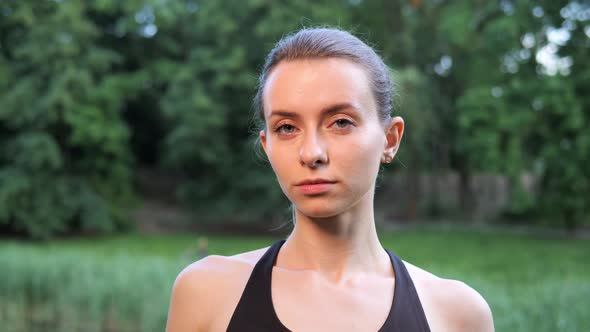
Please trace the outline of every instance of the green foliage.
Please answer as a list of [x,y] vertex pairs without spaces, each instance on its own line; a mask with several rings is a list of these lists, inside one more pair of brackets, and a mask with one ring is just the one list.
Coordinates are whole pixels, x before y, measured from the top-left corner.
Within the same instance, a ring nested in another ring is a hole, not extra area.
[[590,134],[585,129],[590,123],[590,114],[584,111],[571,86],[558,78],[546,79],[544,86],[545,91],[535,101],[537,116],[533,125],[536,130],[533,139],[546,143],[536,145],[537,164],[539,169],[541,190],[539,200],[546,222],[564,224],[568,229],[573,229],[581,223],[588,223],[590,219],[590,170],[587,166],[590,162]]
[[[534,9],[544,4],[522,1],[514,8],[513,19],[503,18],[488,26],[491,32],[503,34],[504,39],[491,46],[503,49],[502,60],[503,75],[494,75],[494,70],[484,79],[475,76],[474,82],[458,100],[460,133],[462,137],[460,147],[465,151],[474,167],[501,172],[508,175],[512,184],[511,204],[508,209],[508,214],[534,217],[547,223],[564,225],[571,230],[590,220],[590,186],[587,180],[590,175],[587,168],[589,149],[588,136],[583,129],[590,123],[586,95],[578,92],[582,90],[578,74],[584,72],[587,62],[578,57],[576,64],[582,70],[568,74],[549,74],[530,54],[553,42],[541,34],[546,28],[534,16]],[[518,179],[525,172],[532,174],[538,181],[535,197],[529,197],[523,192]],[[588,37],[574,31],[569,42],[580,46],[569,50],[586,54],[590,45],[583,46]],[[525,33],[537,43],[536,48],[521,42]],[[557,15],[555,9],[546,13],[546,23]],[[553,8],[547,4],[544,8]]]
[[432,141],[442,133],[437,132],[440,129],[435,122],[436,115],[430,98],[431,94],[429,82],[427,77],[415,67],[411,66],[402,68],[394,72],[393,77],[397,90],[397,103],[394,108],[394,116],[400,115],[403,118],[406,129],[403,142],[405,142],[399,152],[401,160],[405,162],[405,155],[408,154],[408,166],[414,169],[419,170],[424,164],[428,164],[429,149],[433,143]]
[[3,71],[7,73],[1,83],[0,134],[0,224],[36,238],[43,238],[73,229],[88,231],[107,231],[115,229],[121,217],[119,209],[130,196],[130,161],[127,144],[129,134],[119,115],[119,109],[123,100],[121,92],[115,91],[116,79],[111,75],[111,67],[121,59],[116,53],[99,45],[100,30],[84,15],[86,8],[80,3],[59,4],[52,2],[4,2],[0,7],[5,16],[0,23],[0,28],[3,32],[1,60]]
[[[145,166],[181,175],[186,179],[175,194],[199,215],[199,222],[213,218],[240,221],[266,220],[284,214],[287,204],[269,167],[256,157],[251,102],[264,56],[280,37],[303,26],[332,24],[353,31],[374,46],[394,69],[400,97],[395,111],[406,119],[406,137],[398,158],[415,173],[452,171],[460,172],[462,207],[469,208],[469,176],[477,171],[507,174],[512,187],[508,214],[529,218],[542,216],[572,228],[588,219],[590,190],[588,164],[589,139],[587,133],[590,84],[588,22],[583,15],[568,14],[588,7],[586,3],[524,0],[495,2],[451,1],[390,1],[374,0],[284,1],[279,4],[265,0],[217,1],[102,0],[89,2],[10,0],[0,2],[0,227],[40,238],[72,230],[105,231],[120,229],[132,196],[132,171]],[[540,63],[536,55],[548,44],[556,57],[572,64],[565,72],[552,73]],[[518,179],[526,172],[538,179],[535,196],[527,196]],[[547,39],[548,29],[565,27],[570,38],[556,46]]]
[[[587,19],[566,13],[576,8],[588,10],[588,5],[562,1],[561,5],[547,1],[510,1],[484,4],[458,0],[450,2],[423,1],[395,5],[404,15],[394,24],[386,27],[394,37],[380,41],[386,45],[402,45],[401,51],[392,46],[389,56],[400,67],[412,63],[426,73],[434,71],[435,75],[429,75],[422,98],[432,100],[433,107],[431,132],[424,132],[418,127],[407,126],[408,131],[419,137],[440,135],[439,143],[435,140],[432,145],[436,155],[444,155],[448,150],[449,166],[458,170],[467,181],[471,173],[481,171],[505,174],[510,179],[511,190],[507,214],[521,218],[537,218],[574,228],[590,219],[588,173],[588,139],[583,129],[588,125],[588,99],[586,93],[589,81],[588,58],[590,47],[587,34]],[[572,68],[566,73],[558,72],[556,77],[536,57],[546,44],[558,50],[555,55],[573,62]],[[570,37],[559,46],[547,39],[547,29],[552,26],[566,29]],[[532,174],[538,183],[534,197],[524,191],[519,179],[526,173]],[[368,7],[374,14],[381,2],[369,1]],[[413,43],[402,36],[415,36]],[[409,149],[417,150],[409,141]],[[379,17],[376,24],[384,26]],[[468,199],[469,191],[461,194]],[[423,145],[424,139],[416,141]],[[420,155],[428,154],[421,150]]]

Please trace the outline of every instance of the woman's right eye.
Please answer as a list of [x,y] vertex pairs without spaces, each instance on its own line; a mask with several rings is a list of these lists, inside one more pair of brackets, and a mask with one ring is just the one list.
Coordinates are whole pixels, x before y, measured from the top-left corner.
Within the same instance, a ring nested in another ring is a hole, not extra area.
[[295,131],[295,127],[289,124],[285,124],[275,129],[275,132],[289,134],[293,133]]

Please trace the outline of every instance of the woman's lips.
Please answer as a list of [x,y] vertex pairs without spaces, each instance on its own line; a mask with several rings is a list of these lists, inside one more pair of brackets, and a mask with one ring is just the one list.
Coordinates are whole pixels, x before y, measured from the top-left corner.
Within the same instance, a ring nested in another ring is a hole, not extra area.
[[315,195],[324,193],[330,190],[331,188],[335,183],[333,182],[324,182],[320,183],[306,184],[298,185],[297,187],[303,194],[308,195]]

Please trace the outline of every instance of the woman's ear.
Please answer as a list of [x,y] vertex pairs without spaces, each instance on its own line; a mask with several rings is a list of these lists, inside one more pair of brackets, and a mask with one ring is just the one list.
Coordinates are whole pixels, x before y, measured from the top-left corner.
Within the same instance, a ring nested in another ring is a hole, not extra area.
[[386,142],[384,152],[384,158],[392,160],[398,150],[403,135],[404,129],[404,121],[401,117],[397,116],[392,118],[386,128],[385,135],[386,133]]
[[260,131],[259,136],[260,141],[264,151],[267,156],[268,156],[267,149],[266,143],[267,145],[266,136],[266,132],[264,129]]

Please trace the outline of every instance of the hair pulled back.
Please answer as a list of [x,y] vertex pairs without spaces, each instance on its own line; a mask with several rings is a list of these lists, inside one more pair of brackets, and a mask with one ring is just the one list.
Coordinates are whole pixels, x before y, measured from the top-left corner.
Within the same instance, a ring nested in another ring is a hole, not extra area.
[[271,71],[282,61],[290,61],[306,59],[339,58],[348,60],[361,66],[367,74],[371,90],[376,102],[379,118],[384,122],[391,118],[393,93],[393,86],[388,69],[379,55],[368,45],[350,33],[336,28],[304,28],[281,39],[270,52],[267,57],[258,80],[258,86],[254,101],[255,120],[261,130],[265,127],[263,100],[263,93],[267,79]]

